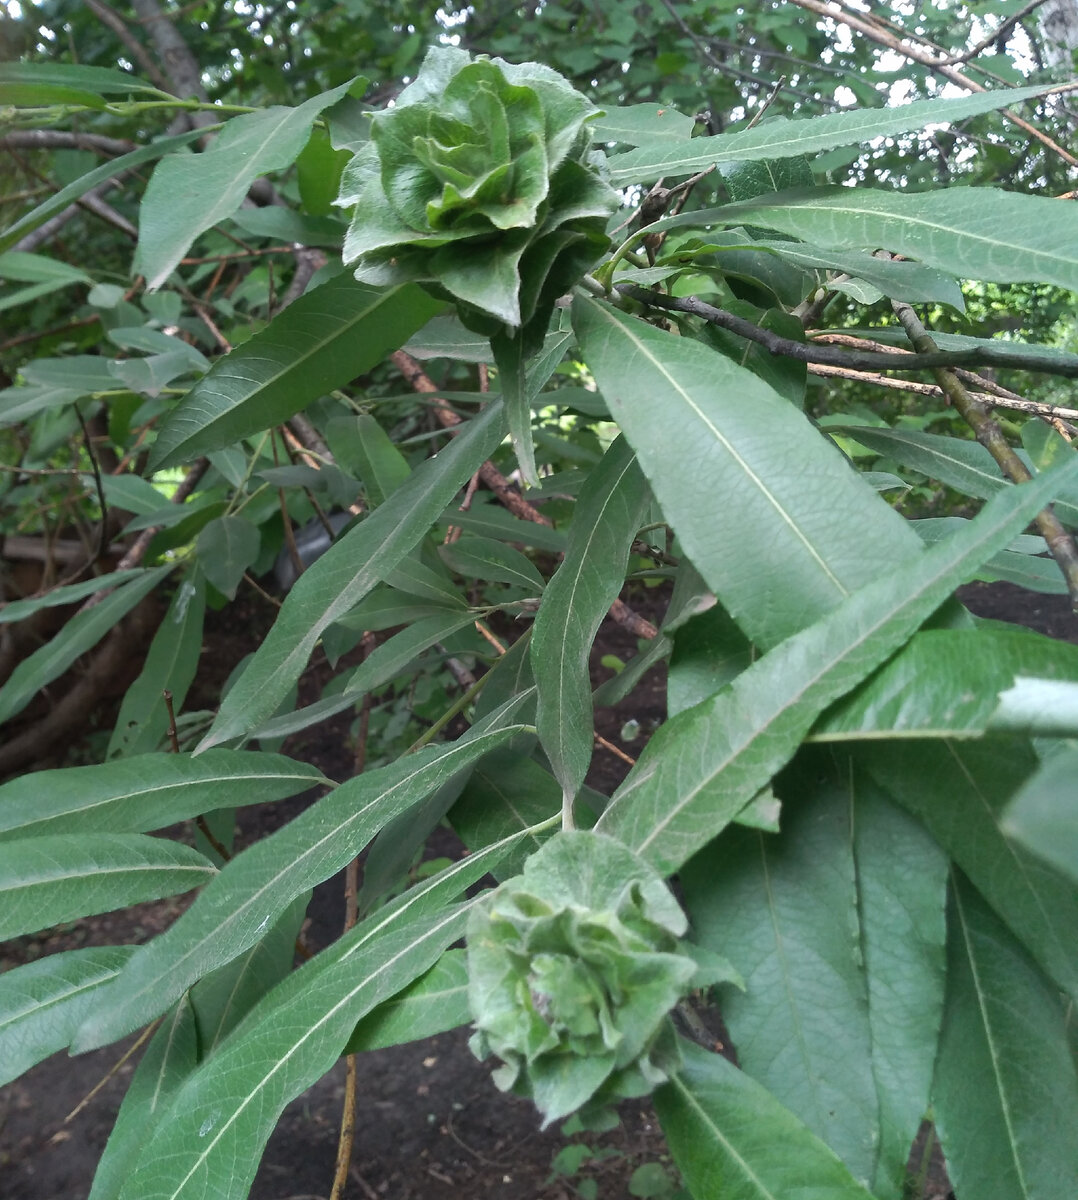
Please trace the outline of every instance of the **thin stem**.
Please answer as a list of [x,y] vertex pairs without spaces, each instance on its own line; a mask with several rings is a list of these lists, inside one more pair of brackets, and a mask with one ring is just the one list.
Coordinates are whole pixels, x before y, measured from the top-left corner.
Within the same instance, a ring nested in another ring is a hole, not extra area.
[[[973,430],[978,440],[989,452],[1005,476],[1015,483],[1027,482],[1033,475],[1006,440],[1001,429],[982,404],[972,397],[960,379],[950,370],[939,368],[933,371],[938,383],[952,404]],[[1078,544],[1049,507],[1036,516],[1035,522],[1064,577],[1073,607],[1078,612]],[[906,303],[892,302],[892,306],[914,348],[922,357],[936,350],[936,345],[911,307]]]

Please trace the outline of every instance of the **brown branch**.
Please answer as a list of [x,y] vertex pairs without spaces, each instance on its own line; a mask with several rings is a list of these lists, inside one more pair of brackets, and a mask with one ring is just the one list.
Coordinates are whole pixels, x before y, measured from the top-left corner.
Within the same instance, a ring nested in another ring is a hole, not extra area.
[[87,149],[109,156],[119,157],[136,149],[137,144],[131,141],[90,133],[56,130],[23,130],[11,132],[0,139],[0,150],[20,149],[24,150],[53,149]]
[[939,351],[911,354],[906,351],[844,351],[814,342],[806,343],[782,337],[751,322],[693,297],[674,297],[627,283],[616,284],[617,292],[648,306],[695,315],[710,323],[763,346],[771,353],[809,363],[819,363],[862,370],[900,370],[907,371],[987,365],[1012,368],[1078,379],[1078,362],[1049,363],[1017,351],[994,347],[990,350]]
[[[553,523],[519,494],[491,461],[487,459],[478,472],[480,478],[510,512],[524,520],[550,527]],[[392,360],[412,387],[421,394],[436,396],[439,390],[417,361],[405,352],[398,349],[392,356]],[[619,598],[610,608],[609,614],[613,620],[637,636],[652,639],[659,635],[656,627],[636,613]],[[434,404],[434,411],[443,427],[449,428],[461,423],[461,418],[439,397]]]
[[[940,386],[919,381],[899,379],[872,372],[856,371],[851,369],[820,364],[813,364],[808,367],[809,373],[822,377],[837,377],[902,391],[947,398],[946,394]],[[1003,396],[985,391],[970,392],[973,399],[985,406],[1016,410],[1051,419],[1078,419],[1078,409],[1061,408],[1053,405],[1031,401],[1012,395]],[[977,382],[987,382],[974,375],[973,380]],[[961,375],[971,374],[963,371]]]
[[[972,397],[962,382],[952,371],[941,368],[933,372],[939,384],[955,408],[972,428],[978,440],[989,452],[1006,477],[1016,484],[1032,479],[1032,474],[1006,440],[1000,428],[987,412],[984,406]],[[1062,573],[1074,608],[1078,611],[1078,545],[1050,508],[1046,508],[1036,517],[1035,521]],[[892,301],[892,306],[914,349],[920,353],[930,353],[937,347],[910,305]]]
[[82,0],[86,7],[105,25],[114,33],[137,61],[148,79],[157,87],[166,92],[172,91],[168,82],[140,40],[133,34],[119,14],[101,0]]

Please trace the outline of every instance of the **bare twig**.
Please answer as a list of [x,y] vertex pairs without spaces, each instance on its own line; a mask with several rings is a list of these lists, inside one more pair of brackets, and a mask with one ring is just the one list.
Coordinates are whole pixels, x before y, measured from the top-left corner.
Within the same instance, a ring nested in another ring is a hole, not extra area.
[[0,138],[0,150],[21,149],[29,150],[42,149],[88,149],[98,153],[118,157],[136,150],[136,143],[99,134],[48,129],[44,130],[15,130]]
[[[947,398],[942,388],[937,385],[919,381],[899,379],[872,372],[861,371],[821,364],[813,364],[808,367],[809,373],[822,377],[837,377],[902,391]],[[996,407],[1025,412],[1050,419],[1078,419],[1078,409],[1061,408],[1053,405],[1026,400],[1016,396],[1002,396],[985,391],[970,393],[971,397],[987,407]],[[973,377],[980,382],[986,382],[977,377]]]
[[[998,425],[987,412],[984,406],[972,397],[960,379],[950,370],[938,368],[933,372],[939,384],[957,410],[972,428],[978,440],[989,452],[1006,477],[1016,483],[1028,481],[1033,475],[1006,440]],[[1037,515],[1035,522],[1063,574],[1073,606],[1078,610],[1078,549],[1073,538],[1049,507]],[[892,306],[915,350],[921,355],[931,354],[937,347],[910,305],[899,302],[892,302]]]
[[976,349],[960,351],[938,351],[910,354],[904,351],[875,352],[853,351],[847,352],[814,342],[806,343],[782,337],[751,322],[693,297],[675,297],[627,283],[616,284],[617,292],[647,306],[688,313],[763,346],[772,353],[808,363],[820,363],[862,370],[897,370],[910,371],[941,368],[951,369],[986,364],[1074,378],[1078,378],[1078,362],[1050,363],[1021,351],[993,347],[991,351]]

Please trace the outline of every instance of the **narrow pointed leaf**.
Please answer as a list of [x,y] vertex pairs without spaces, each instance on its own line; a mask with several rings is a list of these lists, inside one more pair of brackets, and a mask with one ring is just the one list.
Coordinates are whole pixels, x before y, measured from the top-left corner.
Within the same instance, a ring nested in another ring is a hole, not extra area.
[[453,570],[463,576],[491,582],[500,582],[529,589],[536,595],[542,592],[546,581],[528,558],[503,542],[490,538],[475,536],[467,536],[439,547],[440,558]]
[[164,743],[170,720],[164,692],[170,693],[174,713],[179,714],[197,670],[201,655],[205,606],[205,584],[201,573],[195,572],[194,579],[181,582],[147,652],[143,668],[138,677],[125,694],[106,753],[105,759],[153,752]]
[[163,1019],[139,1062],[128,1088],[96,1171],[88,1200],[116,1200],[151,1131],[157,1126],[179,1087],[195,1068],[199,1060],[199,1038],[193,1007],[186,993]]
[[199,533],[196,544],[196,553],[200,569],[210,583],[229,599],[234,601],[237,588],[247,569],[257,559],[261,545],[259,529],[243,516],[224,516],[210,521]]
[[681,874],[695,937],[704,947],[727,958],[744,978],[745,990],[723,989],[721,1008],[741,1066],[833,1150],[856,1178],[868,1183],[875,1171],[879,1132],[866,979],[861,964],[850,799],[823,758],[813,758],[783,776],[779,794],[784,800],[781,836],[732,828],[687,864]]
[[828,616],[781,644],[714,696],[675,717],[657,732],[602,816],[598,828],[622,840],[665,873],[671,871],[722,829],[787,760],[824,707],[854,687],[906,640],[947,597],[971,566],[1011,540],[1070,474],[1071,467],[995,497],[963,533],[905,562],[901,568],[865,587]]
[[525,358],[521,332],[517,329],[514,335],[496,335],[490,340],[498,371],[498,378],[506,410],[509,431],[523,483],[532,489],[539,486],[534,450]]
[[934,1088],[934,1112],[955,1193],[971,1200],[1053,1200],[1078,1194],[1078,1079],[1068,1040],[1065,1016],[1058,995],[972,887],[956,873],[951,910],[947,1006]]
[[71,604],[101,590],[107,589],[145,574],[145,568],[135,568],[104,575],[50,590],[43,595],[15,601],[10,601],[0,605],[0,623],[19,621],[45,608]]
[[177,1093],[167,1116],[158,1126],[121,1193],[121,1200],[193,1200],[210,1195],[226,1200],[246,1197],[263,1147],[284,1106],[332,1067],[358,1020],[434,964],[445,948],[462,933],[471,902],[438,913],[392,924],[376,937],[352,939],[351,954],[324,965],[316,958],[274,990],[211,1059],[197,1069]]
[[57,1051],[66,1048],[86,1013],[94,1002],[94,991],[115,977],[134,949],[129,947],[101,947],[60,952],[0,973],[0,1086],[9,1083],[38,1062]]
[[279,755],[219,749],[195,758],[187,754],[158,753],[132,757],[101,765],[43,771],[21,776],[0,787],[0,840],[57,833],[139,833],[161,828],[222,807],[279,800],[328,781],[317,768]]
[[[574,323],[585,357],[614,416],[636,450],[645,475],[692,562],[749,638],[766,649],[829,611],[859,587],[891,569],[896,559],[917,552],[916,536],[804,416],[753,373],[692,339],[673,336],[592,299],[574,302]],[[856,535],[850,530],[852,513],[857,513]]]
[[523,520],[513,515],[496,503],[479,503],[477,495],[476,501],[468,511],[461,511],[455,506],[448,509],[439,522],[439,526],[456,526],[468,533],[545,550],[557,554],[564,553],[567,539],[565,531]]
[[100,96],[129,94],[137,92],[162,94],[155,86],[123,71],[110,68],[77,64],[38,62],[7,62],[0,65],[0,86],[23,84],[84,89]]
[[200,749],[246,734],[273,714],[303,670],[324,628],[349,611],[409,553],[439,516],[452,496],[491,454],[504,434],[504,418],[500,404],[493,404],[432,459],[426,460],[386,502],[341,538],[301,576],[289,594],[275,623],[243,674],[225,698],[216,721]]
[[190,890],[209,882],[217,873],[212,864],[190,847],[140,834],[55,834],[17,840],[0,845],[0,941],[67,921]]
[[391,1000],[380,1005],[356,1025],[344,1051],[350,1054],[392,1046],[429,1037],[468,1023],[471,1019],[468,998],[468,974],[464,950],[448,950],[429,971]]
[[1037,769],[1038,761],[1029,743],[1017,738],[987,738],[977,741],[933,741],[866,744],[856,749],[856,756],[894,800],[918,817],[1039,963],[1042,969],[1073,997],[1078,995],[1078,885],[1004,834],[1002,826],[1005,806]]
[[762,1086],[721,1057],[684,1040],[681,1045],[684,1062],[682,1072],[655,1094],[656,1109],[676,1163],[695,1200],[794,1200],[870,1200],[870,1194],[856,1181],[835,1154]]
[[530,653],[538,692],[537,728],[541,743],[565,794],[571,798],[582,784],[591,759],[593,742],[593,716],[588,658],[599,624],[623,586],[631,543],[641,523],[649,494],[630,444],[623,437],[612,445],[583,487],[574,513],[565,559],[547,587],[535,621]]
[[93,608],[77,613],[50,642],[20,662],[0,690],[0,724],[8,720],[26,707],[41,688],[64,673],[82,654],[91,649],[174,568],[168,564],[124,583]]
[[80,1050],[108,1043],[157,1016],[196,981],[255,943],[297,895],[334,874],[350,861],[390,819],[419,802],[447,778],[509,738],[519,727],[424,750],[343,784],[284,827],[237,855],[223,869],[216,885],[204,891],[196,901],[166,932],[138,951],[124,973],[80,1031],[77,1043]]
[[252,183],[261,175],[288,167],[306,144],[316,117],[347,94],[354,81],[349,81],[296,107],[273,106],[229,120],[209,148],[197,154],[169,155],[155,169],[142,201],[135,273],[145,276],[150,291],[160,287],[183,258],[197,236],[239,209]]
[[754,224],[837,249],[881,247],[960,277],[1011,283],[1016,281],[1047,282],[1075,291],[1078,284],[1078,214],[1070,206],[1051,199],[988,188],[947,188],[925,193],[901,193],[862,188],[834,187],[798,190],[692,214],[697,220],[681,224]]
[[325,393],[342,386],[380,361],[443,306],[413,284],[382,290],[369,288],[343,273],[302,296],[275,317],[268,326],[215,363],[165,419],[152,450],[150,468],[156,470],[190,460],[286,420]]
[[351,676],[342,690],[295,711],[272,719],[256,729],[252,735],[262,739],[282,737],[305,728],[358,703],[364,695],[376,690],[404,671],[423,652],[460,629],[474,625],[476,618],[471,612],[452,609],[417,621],[376,647]]
[[852,771],[849,763],[839,760],[853,804],[853,847],[857,878],[861,949],[868,992],[872,1071],[879,1103],[879,1143],[873,1191],[882,1200],[900,1200],[910,1151],[928,1109],[944,999],[948,859],[925,828],[892,802],[862,773]]
[[664,139],[611,159],[610,178],[615,187],[701,171],[718,162],[753,161],[806,155],[919,129],[931,123],[962,120],[1044,94],[1044,86],[1018,89],[1000,89],[992,92],[952,98],[917,101],[893,108],[874,108],[832,113],[806,120],[773,119],[754,129],[683,142]]
[[1075,781],[1078,777],[1078,748],[1068,747],[1053,755],[1021,789],[1005,813],[1003,828],[1007,835],[1078,882],[1078,807],[1075,803]]
[[889,737],[973,737],[983,735],[992,725],[1003,692],[1013,686],[1018,675],[1078,681],[1078,648],[1034,632],[1015,628],[943,629],[921,631],[877,673],[826,712],[812,730],[813,741],[835,741]]

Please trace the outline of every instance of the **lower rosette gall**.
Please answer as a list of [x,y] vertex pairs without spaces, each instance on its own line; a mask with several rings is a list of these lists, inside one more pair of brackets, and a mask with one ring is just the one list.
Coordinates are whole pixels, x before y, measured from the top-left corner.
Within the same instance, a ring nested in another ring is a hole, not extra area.
[[526,862],[523,874],[504,883],[471,915],[468,933],[469,999],[476,1030],[469,1044],[480,1059],[495,1054],[502,1062],[493,1075],[498,1088],[532,1097],[548,1124],[580,1109],[597,1110],[621,1099],[645,1095],[676,1073],[681,1061],[669,1012],[690,989],[729,976],[724,964],[704,970],[693,949],[682,941],[688,920],[660,876],[620,843],[603,835],[583,831],[558,834]]

